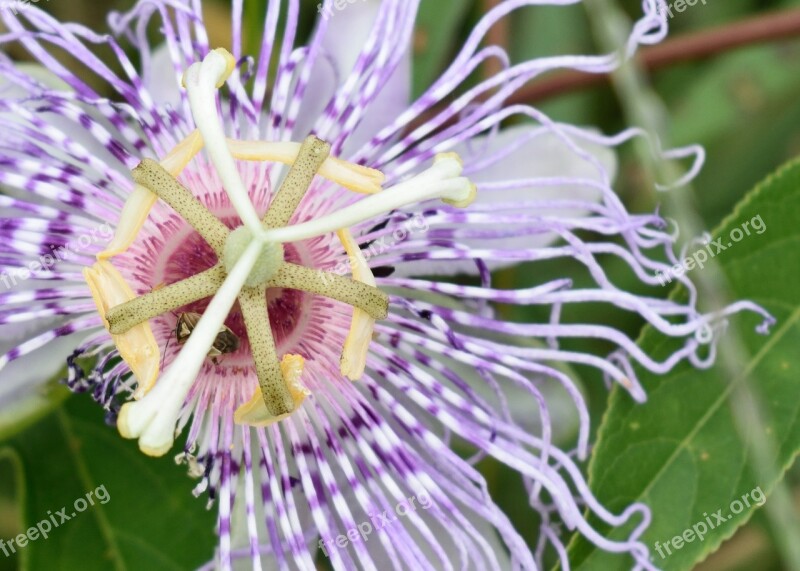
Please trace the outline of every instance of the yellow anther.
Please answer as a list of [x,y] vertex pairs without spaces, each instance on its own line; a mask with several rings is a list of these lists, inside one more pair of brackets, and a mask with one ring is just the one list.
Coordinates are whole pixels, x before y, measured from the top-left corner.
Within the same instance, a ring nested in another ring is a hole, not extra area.
[[465,208],[473,203],[477,196],[477,187],[474,183],[470,183],[470,190],[468,194],[463,198],[459,200],[453,200],[445,198],[442,199],[445,203],[458,208]]
[[[318,171],[319,175],[355,192],[366,194],[374,194],[381,191],[385,176],[381,171],[352,163],[333,157],[328,157]],[[293,142],[243,141],[227,139],[228,147],[235,159],[250,161],[272,161],[290,165],[295,162],[301,147],[301,143]]]
[[[219,79],[216,84],[217,89],[221,88],[230,76],[235,68],[236,66],[236,61],[232,54],[224,48],[217,48],[212,52],[221,56],[225,61],[225,69],[220,74]],[[186,88],[186,84],[187,72],[184,73],[181,79],[181,87]]]
[[236,61],[232,54],[224,48],[218,48],[213,51],[222,56],[225,60],[226,64],[226,68],[216,86],[217,88],[221,88],[225,81],[229,78],[236,66]]
[[[125,252],[133,242],[144,224],[153,206],[157,200],[155,193],[137,184],[125,204],[113,239],[106,249],[97,255],[98,260],[108,259]],[[352,191],[364,194],[374,194],[381,191],[385,176],[381,171],[329,156],[319,170],[319,175]],[[227,139],[227,144],[235,159],[250,161],[272,161],[292,165],[298,156],[301,144],[292,142],[241,141]],[[195,129],[158,163],[175,178],[181,174],[188,164],[205,146],[199,130]]]
[[267,409],[261,392],[257,387],[250,401],[240,406],[235,412],[234,417],[235,423],[259,427],[265,427],[289,417],[311,393],[302,383],[300,379],[304,368],[304,360],[302,356],[293,354],[286,354],[280,364],[282,376],[286,383],[295,405],[291,412],[277,416],[271,415]]
[[456,160],[463,169],[463,160],[458,153],[454,152],[446,152],[444,153],[440,153],[435,156],[434,160],[434,164],[438,163],[444,160]]
[[[148,189],[140,185],[135,185],[134,190],[126,201],[113,239],[106,249],[97,255],[98,260],[107,259],[125,252],[133,242],[144,224],[151,210],[157,199],[157,195]],[[203,141],[199,131],[195,130],[184,139],[159,162],[172,176],[177,178],[189,163],[203,147]]]
[[[354,307],[350,330],[344,344],[340,362],[340,370],[342,374],[353,381],[359,380],[365,371],[369,345],[372,339],[375,321],[371,316],[361,309]],[[352,269],[353,279],[374,287],[376,283],[374,276],[361,250],[348,229],[340,229],[337,234],[348,255]]]
[[[160,351],[148,322],[144,322],[119,335],[111,336],[123,360],[128,364],[139,384],[133,398],[138,399],[145,395],[155,384],[159,371]],[[134,299],[135,295],[123,277],[111,263],[106,261],[99,261],[90,268],[84,268],[83,274],[104,324],[107,328],[106,314],[110,308]]]
[[[465,208],[473,203],[477,195],[477,186],[473,183],[469,182],[469,191],[466,195],[458,199],[443,198],[442,201],[452,206],[459,208]],[[452,152],[438,153],[434,159],[434,164],[440,163],[446,161],[456,161],[458,164],[458,172],[460,176],[463,166],[463,160],[458,153]]]
[[160,161],[161,166],[170,173],[173,177],[178,178],[188,164],[199,152],[203,148],[204,144],[202,137],[199,130],[195,129],[188,135]]

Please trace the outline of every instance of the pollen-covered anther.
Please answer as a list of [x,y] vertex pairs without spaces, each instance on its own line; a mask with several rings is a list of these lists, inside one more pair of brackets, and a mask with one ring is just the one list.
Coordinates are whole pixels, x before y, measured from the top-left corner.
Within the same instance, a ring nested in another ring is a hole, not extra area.
[[301,355],[287,354],[282,359],[280,365],[281,374],[293,401],[293,409],[285,414],[273,415],[268,409],[260,389],[256,389],[250,401],[237,408],[234,415],[234,419],[237,424],[241,424],[259,427],[269,426],[290,416],[303,402],[311,393],[301,381],[305,361]]
[[161,287],[141,296],[110,308],[106,315],[107,327],[112,334],[122,335],[135,326],[164,313],[171,312],[204,298],[212,296],[221,287],[226,274],[225,270],[221,265],[216,265],[208,270],[167,286]]
[[475,184],[468,181],[468,185],[459,189],[453,193],[457,196],[453,198],[444,198],[442,199],[445,203],[458,208],[465,208],[471,205],[477,197],[477,187]]
[[[207,55],[203,63],[212,64],[216,70],[215,85],[216,88],[221,88],[230,76],[236,67],[236,61],[232,54],[224,48],[216,48]],[[187,75],[189,71],[187,70],[182,77],[181,82],[182,87],[187,88]],[[197,63],[193,66],[201,66],[201,63]]]
[[[97,255],[98,260],[107,259],[125,252],[132,244],[142,227],[158,197],[152,190],[136,183],[133,191],[125,202],[113,239],[106,249]],[[195,130],[184,139],[158,163],[173,177],[178,177],[203,146],[203,142],[199,132]]]
[[[380,192],[386,176],[379,170],[352,163],[333,157],[327,157],[319,168],[318,175],[355,192],[366,194],[372,194]],[[227,146],[235,159],[250,161],[263,161],[278,162],[290,165],[294,164],[298,157],[301,149],[301,142],[241,141],[227,138]]]
[[[144,322],[119,335],[111,336],[123,360],[127,363],[138,382],[138,387],[134,394],[134,398],[140,399],[152,388],[156,381],[159,371],[160,352],[149,324]],[[108,328],[107,313],[110,308],[133,299],[135,295],[122,276],[109,261],[100,261],[82,271],[104,325]]]
[[[343,346],[340,362],[340,372],[352,381],[356,381],[361,378],[365,370],[369,346],[374,331],[375,319],[358,307],[354,307],[350,330]],[[361,250],[349,230],[345,229],[336,232],[351,261],[353,279],[371,286],[376,287],[376,282],[374,276]]]
[[[468,184],[457,190],[449,195],[442,198],[445,203],[458,208],[465,208],[472,204],[477,196],[477,186],[469,180]],[[439,153],[434,160],[434,165],[441,165],[444,163],[455,170],[455,163],[457,166],[459,176],[463,170],[463,161],[457,153],[453,152]]]

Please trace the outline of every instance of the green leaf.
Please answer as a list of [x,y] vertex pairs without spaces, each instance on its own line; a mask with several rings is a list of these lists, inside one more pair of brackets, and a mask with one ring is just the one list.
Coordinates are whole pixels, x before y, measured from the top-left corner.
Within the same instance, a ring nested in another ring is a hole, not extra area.
[[[51,530],[47,539],[39,537],[18,549],[22,570],[61,569],[80,569],[84,571],[132,570],[179,571],[195,568],[211,558],[216,542],[214,531],[215,510],[205,510],[206,500],[194,498],[191,492],[194,483],[170,457],[155,459],[144,456],[133,442],[123,440],[114,429],[105,425],[102,412],[86,395],[69,399],[68,404],[5,444],[3,457],[13,459],[18,475],[19,501],[22,505],[23,529],[29,529],[49,519]],[[70,520],[62,522],[57,512],[63,508]],[[84,500],[88,502],[85,511],[80,511]]]
[[425,0],[420,4],[415,31],[415,52],[413,72],[413,92],[416,97],[424,92],[441,73],[457,48],[461,46],[463,31],[461,27],[472,6],[472,0],[450,0],[446,2],[439,0]]
[[[643,372],[639,375],[648,394],[648,403],[637,406],[624,391],[613,390],[589,470],[590,486],[601,502],[616,512],[633,502],[644,502],[652,508],[653,520],[643,538],[657,566],[670,570],[688,569],[712,552],[754,513],[755,502],[751,492],[758,487],[768,495],[797,455],[800,444],[800,383],[796,382],[800,364],[800,296],[800,256],[796,255],[800,246],[800,161],[790,164],[759,185],[714,235],[729,243],[730,231],[760,216],[767,228],[760,234],[754,232],[716,257],[735,298],[758,302],[779,320],[768,337],[753,332],[760,320],[752,314],[734,318],[728,336],[736,331],[743,345],[742,361],[745,365],[733,379],[719,363],[709,370],[697,370],[685,364],[664,377]],[[763,424],[747,426],[748,433],[767,439],[776,453],[754,465],[737,430],[736,416],[741,410],[735,395],[746,386],[759,406]],[[610,571],[630,568],[630,560],[601,551],[576,535],[569,547],[572,569]],[[726,519],[699,541],[695,538],[661,558],[654,550],[655,541],[664,544],[721,508]],[[661,359],[676,349],[676,343],[647,328],[639,343],[644,351]],[[748,494],[751,506],[734,515],[730,504]],[[629,530],[615,530],[611,537],[622,538]],[[692,272],[716,271],[708,268]]]
[[700,213],[708,220],[721,220],[752,186],[787,160],[798,154],[797,128],[800,112],[796,103],[800,93],[800,46],[767,45],[755,47],[728,54],[706,65],[701,73],[696,67],[673,70],[662,75],[658,88],[672,93],[671,133],[670,138],[676,145],[701,144],[707,151],[708,159],[695,184],[696,189],[714,188],[716,192],[697,192],[696,197]]
[[[63,403],[72,393],[63,385],[59,384],[54,380],[42,386],[40,391],[33,392],[22,399],[14,402],[9,406],[5,406],[3,412],[0,416],[0,441],[9,438],[34,424],[43,417],[50,413]],[[61,375],[59,379],[65,376]]]

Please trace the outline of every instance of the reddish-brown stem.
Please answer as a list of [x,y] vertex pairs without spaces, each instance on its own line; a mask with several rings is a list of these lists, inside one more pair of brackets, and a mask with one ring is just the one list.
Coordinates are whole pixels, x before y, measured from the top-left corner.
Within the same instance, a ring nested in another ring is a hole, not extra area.
[[[507,51],[509,47],[511,30],[510,18],[502,18],[489,29],[486,36],[486,44],[495,45],[500,47]],[[495,58],[491,58],[486,61],[482,67],[483,76],[487,78],[491,77],[502,71],[503,67],[503,63]],[[502,0],[482,0],[482,8],[484,13],[489,11],[499,5]]]
[[[653,71],[677,64],[707,58],[742,47],[777,41],[783,39],[800,37],[800,8],[792,8],[721,26],[669,39],[659,45],[642,49],[637,56],[646,70]],[[562,71],[553,73],[524,87],[509,97],[508,104],[521,104],[539,102],[558,95],[583,89],[607,82],[609,78],[607,74],[591,74],[574,71]],[[441,109],[435,109],[417,118],[409,125],[407,132],[419,126],[438,113]]]
[[[638,55],[644,68],[653,71],[680,63],[703,59],[741,47],[780,40],[800,36],[800,8],[793,8],[730,24],[720,26],[670,39],[659,45],[642,49]],[[509,98],[509,103],[528,103],[541,101],[562,93],[575,91],[606,82],[609,76],[603,74],[590,74],[574,71],[564,71],[555,73],[541,80],[534,82],[518,91]]]

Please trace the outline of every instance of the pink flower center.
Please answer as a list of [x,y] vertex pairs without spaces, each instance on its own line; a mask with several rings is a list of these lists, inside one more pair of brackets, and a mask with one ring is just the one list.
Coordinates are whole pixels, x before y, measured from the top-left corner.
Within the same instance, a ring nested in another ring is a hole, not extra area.
[[[128,269],[130,281],[140,294],[181,281],[213,267],[219,260],[211,247],[189,224],[162,202],[153,207],[153,215],[128,251],[115,258],[124,274]],[[298,290],[271,288],[267,291],[269,319],[278,354],[295,353],[308,357],[314,353],[307,338],[308,324],[330,318],[330,305],[334,303]],[[181,313],[204,313],[211,298],[206,298],[151,319],[151,326],[163,354],[165,369],[181,349],[176,336],[176,327]],[[204,368],[241,370],[252,368],[253,361],[244,321],[237,301],[224,323],[239,339],[239,350],[216,357],[216,365],[209,357]],[[335,253],[329,246],[330,238],[316,238],[310,240],[284,244],[284,257],[286,261],[313,268],[331,267]],[[203,184],[187,185],[204,205],[231,230],[241,224],[222,190],[208,191]],[[266,193],[255,191],[254,201],[258,210],[266,210]],[[347,324],[343,320],[342,331]],[[244,178],[250,173],[242,172]]]

